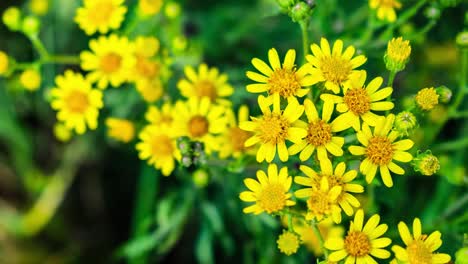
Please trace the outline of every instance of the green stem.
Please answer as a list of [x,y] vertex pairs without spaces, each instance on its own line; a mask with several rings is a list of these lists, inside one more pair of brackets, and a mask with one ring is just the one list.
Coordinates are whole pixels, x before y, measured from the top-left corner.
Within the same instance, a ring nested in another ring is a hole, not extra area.
[[467,118],[468,116],[468,111],[460,111],[458,112],[454,112],[453,115],[452,113],[450,117],[455,118],[453,119],[461,118],[459,119],[463,118]]
[[389,76],[389,77],[387,85],[389,87],[393,87],[393,83],[397,72],[395,71],[390,71]]
[[313,230],[319,241],[321,247],[324,253],[325,259],[328,259],[328,251],[325,247],[324,244],[324,240],[318,228],[318,223],[314,220],[311,221],[311,226]]
[[37,35],[27,35],[30,40],[38,53],[39,53],[41,60],[46,60],[49,58],[49,54],[47,50]]
[[307,62],[306,61],[306,59],[305,59],[308,54],[309,46],[308,30],[309,20],[307,19],[300,22],[299,22],[301,29],[302,36],[303,52],[303,63]]
[[468,137],[465,137],[452,141],[442,143],[435,146],[434,146],[433,150],[436,151],[449,151],[453,150],[462,149],[466,148],[468,145]]
[[360,42],[360,46],[362,46],[366,45],[373,35],[375,28],[375,14],[371,12],[368,16],[367,26],[362,38],[361,38]]
[[70,64],[79,65],[80,63],[80,59],[78,56],[70,55],[50,55],[46,60],[40,61],[44,64]]

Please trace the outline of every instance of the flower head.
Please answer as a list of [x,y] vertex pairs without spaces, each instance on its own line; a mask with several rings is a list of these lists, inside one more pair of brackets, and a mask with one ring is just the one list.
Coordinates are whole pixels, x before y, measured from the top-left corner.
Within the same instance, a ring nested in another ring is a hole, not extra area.
[[[262,112],[263,116],[259,118],[251,117],[252,121],[247,121],[240,123],[240,128],[244,130],[256,133],[245,142],[245,146],[248,147],[260,143],[260,146],[257,152],[256,158],[258,162],[266,161],[271,162],[274,158],[277,152],[281,161],[287,161],[289,157],[288,151],[286,145],[286,139],[294,143],[298,143],[308,134],[304,128],[296,127],[294,124],[300,117],[305,109],[295,99],[291,99],[284,111],[280,109],[280,96],[277,94],[266,98],[263,96],[258,96],[258,102]],[[273,111],[269,110],[272,103],[273,105]]]
[[35,91],[39,89],[41,84],[41,79],[42,79],[40,74],[37,70],[33,69],[28,69],[21,73],[20,78],[20,82],[26,90],[31,91]]
[[396,131],[405,136],[408,136],[411,131],[417,126],[417,120],[415,116],[411,112],[407,111],[404,111],[397,114],[395,120],[394,126]]
[[[234,90],[232,86],[227,82],[228,78],[226,74],[220,74],[217,68],[210,68],[205,64],[201,64],[198,68],[198,73],[190,66],[186,66],[184,70],[186,75],[187,79],[183,79],[178,82],[178,88],[183,96],[187,98],[194,96],[200,98],[207,97],[213,102],[225,97],[231,96]],[[228,101],[224,101],[225,103]]]
[[244,153],[249,153],[255,149],[247,146],[246,148],[245,144],[246,140],[252,136],[252,133],[239,128],[239,123],[241,122],[248,121],[249,115],[249,110],[247,105],[242,105],[239,109],[237,119],[232,111],[227,111],[228,125],[228,129],[220,136],[221,144],[219,154],[220,158],[225,158],[231,155],[237,157]]
[[107,118],[105,122],[108,128],[108,135],[113,138],[122,142],[127,143],[131,141],[134,137],[135,133],[135,128],[132,122],[128,120],[124,119],[112,118]]
[[106,33],[113,29],[118,29],[124,19],[124,16],[128,9],[123,5],[125,0],[83,0],[84,6],[77,9],[75,18],[75,22],[85,31],[87,35],[91,35],[98,31],[102,34]]
[[375,126],[379,118],[373,111],[386,111],[392,109],[395,105],[391,102],[383,100],[391,95],[394,90],[390,87],[380,88],[383,82],[383,77],[376,77],[365,86],[366,76],[367,75],[365,71],[359,71],[343,89],[343,96],[339,96],[330,94],[322,94],[321,99],[327,103],[330,102],[337,104],[336,110],[341,113],[334,121],[337,127],[336,129],[341,130],[349,128],[351,126],[358,132],[361,128],[361,120],[369,126]]
[[397,174],[403,175],[404,171],[401,167],[394,163],[393,160],[404,162],[410,162],[413,158],[411,154],[407,152],[414,144],[412,140],[408,139],[404,139],[399,141],[395,141],[399,135],[399,133],[395,131],[391,131],[395,118],[394,114],[391,114],[385,118],[381,118],[372,132],[367,124],[363,125],[362,131],[357,132],[357,138],[362,145],[363,146],[350,146],[349,151],[354,155],[364,155],[365,157],[360,166],[360,170],[366,177],[366,182],[371,183],[378,169],[380,170],[380,174],[384,184],[388,187],[392,187],[393,183],[390,171]]
[[422,227],[419,219],[415,218],[413,222],[413,235],[411,235],[408,226],[403,222],[398,223],[398,229],[401,237],[406,247],[406,248],[396,245],[391,248],[400,263],[409,264],[423,264],[427,263],[438,264],[444,264],[449,262],[451,258],[450,255],[441,253],[433,253],[442,246],[441,234],[439,231],[435,231],[428,235],[422,234]]
[[9,69],[9,60],[8,56],[5,52],[1,51],[0,52],[0,76],[4,75]]
[[433,87],[429,87],[431,88],[424,88],[419,91],[418,92],[415,98],[416,103],[421,110],[427,111],[432,110],[439,102],[439,96],[436,91]]
[[112,86],[116,87],[128,80],[132,68],[135,64],[135,59],[133,55],[134,46],[130,43],[126,37],[120,37],[114,34],[107,36],[102,36],[95,40],[91,40],[89,45],[92,51],[84,51],[80,54],[82,70],[93,71],[86,76],[93,82],[97,82],[99,88],[103,89],[107,88],[109,82]]
[[381,20],[385,20],[389,22],[394,22],[396,19],[396,14],[395,9],[399,9],[402,6],[400,2],[396,0],[369,0],[369,4],[372,9],[377,9],[377,17]]
[[147,37],[139,36],[134,43],[134,51],[133,55],[135,58],[135,67],[133,67],[130,78],[133,81],[137,82],[143,81],[147,81],[151,82],[155,79],[159,80],[161,72],[162,67],[161,62],[153,58],[157,54],[160,45],[159,40],[153,37]]
[[411,53],[411,47],[408,40],[403,40],[402,36],[397,38],[392,38],[392,40],[388,42],[387,49],[384,58],[386,64],[386,68],[391,71],[395,72],[400,71],[404,69],[407,62]]
[[278,94],[284,98],[302,97],[308,93],[310,89],[305,89],[301,87],[311,86],[317,82],[308,73],[309,66],[305,65],[296,70],[295,62],[296,52],[292,49],[288,50],[282,65],[280,61],[279,56],[275,48],[269,49],[268,56],[270,66],[263,61],[257,58],[252,59],[252,65],[262,74],[250,71],[247,72],[247,77],[252,80],[259,83],[247,85],[247,91],[254,93],[259,93],[268,92],[269,95]]
[[269,164],[267,172],[268,172],[268,176],[263,170],[258,170],[256,174],[258,181],[250,178],[245,179],[244,183],[250,191],[245,191],[240,193],[240,200],[247,202],[254,202],[256,203],[245,208],[244,207],[243,213],[250,213],[259,214],[263,212],[271,213],[275,213],[282,210],[287,206],[295,205],[295,202],[290,199],[292,195],[288,193],[292,183],[292,178],[288,174],[288,168],[286,167],[281,168],[279,172],[276,164]]
[[154,106],[150,106],[147,111],[145,115],[145,119],[153,125],[164,124],[170,127],[173,123],[174,106],[170,103],[166,102],[159,108]]
[[307,135],[302,141],[291,146],[288,150],[291,156],[300,152],[299,158],[302,161],[308,160],[313,153],[317,150],[317,156],[319,160],[328,159],[327,152],[335,156],[342,156],[343,152],[342,147],[344,143],[344,138],[342,137],[335,136],[334,133],[341,131],[342,126],[336,123],[336,121],[330,121],[333,111],[334,106],[333,103],[326,103],[322,109],[322,115],[321,119],[314,104],[310,99],[305,99],[304,103],[305,113],[308,120],[308,124],[300,120],[296,122],[307,129]]
[[153,103],[160,99],[163,95],[164,91],[161,80],[159,78],[155,78],[151,80],[145,79],[141,80],[136,83],[136,89],[143,99],[145,101],[149,103]]
[[380,237],[386,232],[389,227],[385,224],[379,224],[380,220],[380,216],[376,214],[374,215],[364,224],[364,213],[362,209],[359,209],[356,213],[353,221],[351,221],[347,235],[343,238],[339,237],[329,238],[325,243],[326,248],[333,251],[329,256],[330,261],[338,262],[346,258],[345,263],[353,264],[356,263],[378,263],[372,258],[386,259],[390,257],[390,252],[384,249],[386,247],[391,244],[391,239],[384,237]]
[[320,47],[316,44],[312,44],[311,48],[313,55],[307,55],[307,60],[312,66],[310,72],[313,79],[313,83],[320,82],[325,82],[325,88],[332,91],[336,94],[339,93],[341,86],[349,81],[351,77],[357,74],[356,68],[364,64],[367,60],[364,55],[359,55],[353,58],[356,49],[352,46],[347,47],[343,53],[343,41],[337,40],[334,44],[331,51],[329,43],[325,38],[321,39]]
[[280,235],[277,241],[279,251],[289,256],[290,255],[296,253],[300,245],[300,241],[298,235],[292,232],[285,230],[283,230],[283,234]]
[[55,81],[57,86],[51,90],[52,99],[51,104],[52,108],[58,111],[57,115],[57,119],[65,124],[66,128],[73,129],[79,134],[83,134],[86,130],[87,125],[92,130],[97,129],[97,120],[99,113],[99,109],[103,107],[102,92],[92,88],[90,83],[80,74],[69,70],[67,70],[64,75],[57,76]]
[[415,171],[419,171],[422,174],[426,176],[430,176],[436,173],[440,168],[440,164],[438,158],[432,154],[430,150],[426,150],[428,151],[422,153],[418,151],[418,152],[417,156],[413,159],[414,167]]

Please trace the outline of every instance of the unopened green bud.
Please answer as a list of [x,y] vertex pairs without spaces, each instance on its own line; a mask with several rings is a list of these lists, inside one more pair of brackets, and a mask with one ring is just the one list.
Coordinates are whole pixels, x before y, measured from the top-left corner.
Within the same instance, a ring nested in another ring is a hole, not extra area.
[[417,155],[413,160],[413,162],[414,170],[419,172],[423,175],[428,176],[430,176],[434,174],[440,169],[440,165],[439,161],[436,156],[432,155],[431,151],[427,149],[427,151],[422,153],[419,150]]
[[182,155],[181,161],[181,165],[188,168],[189,167],[193,164],[192,159],[193,158],[189,155],[184,155],[183,157]]
[[164,11],[167,17],[171,18],[171,19],[175,18],[179,16],[181,11],[181,8],[179,4],[174,2],[170,2],[166,4]]
[[462,32],[461,32],[457,35],[456,40],[457,45],[461,47],[462,48],[468,48],[468,31],[464,31]]
[[430,6],[432,7],[428,7],[424,12],[425,16],[430,19],[434,19],[434,20],[439,18],[441,14],[441,13],[440,9],[434,6]]
[[282,9],[287,10],[293,6],[295,1],[293,0],[276,0],[278,4]]
[[459,249],[455,254],[455,264],[468,264],[468,246],[466,246],[464,247]]
[[193,178],[194,185],[200,188],[202,188],[206,186],[208,184],[209,180],[209,175],[207,171],[203,169],[199,169],[195,171],[192,176]]
[[183,136],[185,137],[179,137],[177,140],[177,146],[180,151],[181,154],[184,155],[189,154],[192,150],[191,143],[189,137]]
[[452,91],[448,88],[445,86],[440,86],[436,88],[436,91],[439,96],[439,98],[440,102],[445,103],[449,103],[451,99],[452,95]]
[[405,66],[409,59],[411,52],[411,48],[410,44],[408,40],[403,40],[402,36],[397,38],[394,38],[388,42],[387,48],[386,52],[384,56],[384,60],[386,67],[389,71],[396,72],[402,71],[405,67]]
[[302,21],[308,18],[310,14],[311,9],[309,5],[308,5],[304,2],[297,2],[291,9],[291,16],[293,21],[296,22]]
[[401,135],[408,136],[411,131],[417,126],[417,121],[416,117],[410,112],[408,111],[404,111],[397,114],[395,119],[395,123],[394,124],[395,128]]
[[21,11],[16,7],[8,7],[4,12],[2,18],[4,24],[12,31],[16,31],[20,30],[21,26]]
[[187,39],[183,36],[178,36],[174,38],[173,37],[172,43],[172,47],[173,47],[175,51],[182,51],[186,49],[187,47]]
[[22,25],[22,31],[27,35],[36,35],[39,33],[40,27],[41,24],[39,19],[35,17],[31,16],[28,16],[24,18]]

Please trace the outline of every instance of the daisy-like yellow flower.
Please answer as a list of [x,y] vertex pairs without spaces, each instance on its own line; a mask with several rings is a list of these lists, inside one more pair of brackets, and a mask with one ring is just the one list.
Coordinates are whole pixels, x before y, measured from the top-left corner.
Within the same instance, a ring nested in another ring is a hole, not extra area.
[[321,119],[314,104],[311,100],[307,99],[304,102],[305,113],[308,120],[308,124],[300,120],[296,123],[307,129],[307,135],[301,142],[293,145],[288,150],[290,155],[294,155],[301,151],[299,157],[301,161],[308,160],[313,153],[317,150],[317,156],[319,160],[328,159],[327,152],[331,153],[334,156],[342,156],[343,152],[342,147],[344,143],[344,138],[336,136],[333,134],[342,130],[343,126],[338,124],[338,126],[335,121],[330,121],[333,111],[334,104],[330,102],[325,103],[322,109],[322,115]]
[[208,154],[219,149],[219,142],[215,137],[227,130],[226,107],[212,103],[208,97],[204,97],[200,99],[196,97],[191,97],[186,102],[178,101],[175,106],[174,109],[175,114],[173,115],[174,121],[174,129],[172,133],[189,136],[191,139],[203,142],[205,145],[205,152]]
[[[286,145],[286,140],[296,143],[300,143],[307,134],[307,131],[303,128],[297,127],[293,124],[301,117],[305,107],[301,105],[293,97],[288,104],[283,112],[280,108],[280,98],[278,94],[266,98],[260,95],[258,98],[258,103],[261,109],[263,116],[259,118],[251,117],[252,121],[240,122],[240,129],[256,133],[245,142],[245,146],[249,147],[259,143],[261,144],[257,152],[256,158],[257,162],[262,162],[265,160],[270,163],[274,158],[277,152],[281,161],[287,161],[289,157],[288,151]],[[273,103],[273,112],[269,109]]]
[[305,65],[296,70],[295,62],[296,52],[292,49],[288,50],[282,65],[281,65],[278,53],[273,47],[268,53],[268,57],[271,67],[263,61],[257,58],[252,59],[252,65],[262,74],[250,71],[247,72],[247,77],[258,83],[247,85],[247,91],[254,93],[259,93],[268,92],[269,95],[278,94],[283,98],[304,97],[310,90],[302,88],[303,87],[311,86],[317,82],[308,73],[309,66]]
[[99,88],[103,89],[107,88],[109,82],[112,86],[116,87],[128,80],[132,68],[135,64],[134,51],[134,47],[132,43],[130,43],[126,37],[119,37],[114,34],[107,37],[103,35],[96,40],[91,40],[89,44],[91,51],[83,51],[80,55],[82,69],[86,71],[91,71],[86,78],[93,82],[97,82]]
[[139,10],[141,15],[145,16],[149,16],[157,14],[160,10],[163,4],[163,0],[139,0],[138,5]]
[[243,209],[243,212],[247,214],[249,213],[258,214],[265,212],[269,213],[269,214],[278,212],[282,210],[287,206],[291,206],[296,205],[294,201],[290,199],[292,195],[289,192],[292,182],[292,177],[288,175],[288,168],[286,167],[281,168],[279,172],[276,164],[269,164],[267,171],[268,175],[263,170],[258,170],[256,174],[258,181],[250,178],[245,179],[244,183],[250,191],[244,191],[240,193],[240,200],[247,202],[254,202],[256,203]]
[[249,110],[247,105],[242,105],[238,111],[238,115],[237,120],[233,111],[227,111],[228,124],[228,128],[225,133],[222,134],[220,138],[221,142],[219,153],[220,158],[225,158],[229,156],[238,157],[242,154],[252,152],[255,148],[249,148],[244,145],[247,139],[251,137],[253,134],[244,130],[240,129],[238,124],[241,122],[248,121],[249,115]]
[[432,110],[439,102],[439,96],[436,91],[433,87],[429,87],[431,88],[424,88],[419,91],[415,97],[415,100],[418,107],[423,110],[426,111]]
[[383,82],[383,78],[379,77],[374,78],[367,86],[363,86],[366,80],[366,71],[359,71],[359,74],[350,80],[349,85],[343,86],[343,96],[340,96],[328,94],[322,94],[320,98],[326,102],[332,102],[337,104],[336,110],[341,113],[335,120],[335,122],[340,129],[345,129],[352,126],[358,132],[361,128],[361,120],[369,126],[374,126],[378,123],[379,116],[371,111],[386,111],[391,109],[395,106],[392,102],[386,101],[382,101],[391,95],[394,90],[390,87],[379,89]]
[[21,73],[20,78],[20,82],[26,90],[31,91],[35,91],[39,89],[41,84],[42,79],[40,74],[41,73],[34,69],[28,69]]
[[399,135],[399,133],[395,131],[391,131],[395,117],[393,114],[391,114],[385,118],[381,118],[377,125],[372,132],[367,124],[363,125],[362,131],[357,132],[357,138],[362,145],[363,146],[350,146],[349,151],[354,155],[364,155],[365,159],[360,163],[360,170],[366,177],[366,182],[371,183],[378,169],[384,184],[388,187],[392,187],[393,183],[390,171],[399,175],[403,175],[405,171],[399,166],[392,161],[409,162],[413,159],[411,154],[407,152],[414,144],[412,140],[406,139],[395,141]]
[[57,87],[51,89],[51,94],[52,98],[51,105],[53,109],[58,111],[57,118],[59,121],[63,122],[66,127],[70,129],[74,129],[78,134],[83,134],[86,130],[87,125],[92,130],[97,129],[98,123],[97,121],[99,113],[99,109],[103,107],[102,92],[99,90],[92,88],[90,83],[79,73],[75,73],[68,69],[63,76],[57,76],[55,80]]
[[399,9],[402,5],[399,1],[395,0],[369,0],[369,6],[373,9],[377,9],[377,17],[381,20],[385,20],[389,22],[394,22],[396,19],[396,14],[395,9]]
[[177,85],[179,90],[183,96],[187,98],[194,97],[202,98],[203,97],[207,97],[213,102],[217,101],[220,98],[231,96],[234,90],[232,86],[227,82],[229,77],[225,74],[220,74],[217,68],[210,68],[205,64],[201,64],[198,68],[198,74],[192,66],[186,66],[184,70],[187,79],[183,79],[179,81]]
[[149,103],[153,103],[160,99],[163,95],[164,93],[164,89],[163,89],[161,80],[159,78],[155,78],[151,80],[144,79],[140,80],[136,83],[136,89],[143,99],[145,101]]
[[135,128],[132,122],[128,120],[124,119],[112,118],[107,118],[105,122],[108,128],[108,135],[113,138],[122,142],[127,143],[134,139],[135,132]]
[[103,35],[111,30],[118,29],[124,19],[124,16],[128,9],[124,5],[124,0],[83,0],[84,6],[78,8],[75,17],[75,21],[79,26],[87,35],[91,35],[98,31]]
[[168,126],[172,126],[173,122],[174,106],[170,103],[166,102],[159,108],[152,106],[149,107],[145,115],[145,119],[149,122],[154,125],[165,124]]
[[347,47],[343,53],[343,40],[336,40],[331,51],[328,40],[322,37],[320,47],[316,44],[311,44],[312,55],[307,55],[306,58],[308,62],[312,65],[310,72],[314,83],[319,82],[325,82],[325,88],[336,94],[340,92],[340,86],[348,82],[351,77],[358,73],[357,72],[356,68],[364,64],[367,59],[364,55],[359,55],[353,58],[356,49],[352,46]]
[[448,263],[451,259],[450,255],[442,253],[433,253],[442,246],[441,234],[439,231],[435,231],[428,235],[422,234],[421,221],[416,217],[413,222],[413,235],[411,235],[408,226],[403,222],[398,223],[398,229],[401,237],[406,247],[406,248],[396,245],[391,248],[394,253],[400,264],[443,264]]
[[329,256],[328,260],[331,261],[338,262],[345,259],[344,263],[350,264],[359,263],[359,264],[366,263],[377,263],[373,257],[381,259],[386,259],[390,257],[390,252],[384,249],[386,247],[391,244],[391,239],[382,236],[387,231],[388,227],[386,224],[379,224],[380,220],[380,215],[374,214],[364,226],[364,213],[362,209],[359,209],[356,213],[353,221],[351,221],[347,235],[343,238],[334,237],[327,240],[324,245],[328,249],[334,251]]
[[133,81],[137,82],[145,80],[146,81],[151,81],[155,79],[159,79],[159,77],[161,70],[161,63],[153,58],[157,54],[160,45],[159,40],[153,37],[147,37],[139,36],[134,43],[135,48],[134,51],[134,56],[136,61],[130,77]]
[[295,253],[296,253],[300,246],[300,241],[298,235],[294,233],[287,230],[283,230],[283,232],[279,237],[277,241],[278,249],[283,253],[289,256]]
[[314,191],[320,188],[322,178],[327,178],[330,188],[337,186],[341,187],[341,190],[337,197],[336,201],[349,217],[354,213],[353,207],[359,208],[360,204],[359,200],[351,193],[360,193],[364,192],[364,188],[360,184],[352,183],[352,182],[357,176],[357,171],[351,170],[346,172],[346,166],[345,162],[342,162],[337,165],[334,171],[330,160],[320,160],[320,166],[321,172],[317,173],[311,168],[301,164],[300,169],[307,177],[298,176],[293,180],[298,184],[309,187],[297,191],[296,196],[306,197],[311,196]]
[[148,160],[148,165],[153,165],[156,169],[160,169],[164,176],[169,176],[175,168],[175,159],[180,160],[180,153],[177,148],[173,131],[169,126],[163,124],[159,125],[149,125],[145,127],[139,135],[140,142],[136,146],[136,148],[139,152],[139,158],[142,160]]

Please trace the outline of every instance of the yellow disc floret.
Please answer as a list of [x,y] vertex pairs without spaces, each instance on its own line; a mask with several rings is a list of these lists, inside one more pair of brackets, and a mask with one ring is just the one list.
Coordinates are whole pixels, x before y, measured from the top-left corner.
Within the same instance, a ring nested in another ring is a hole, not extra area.
[[415,98],[415,100],[418,106],[423,110],[428,111],[433,109],[439,102],[439,96],[436,91],[433,87],[429,88],[424,88],[420,90],[417,94]]

